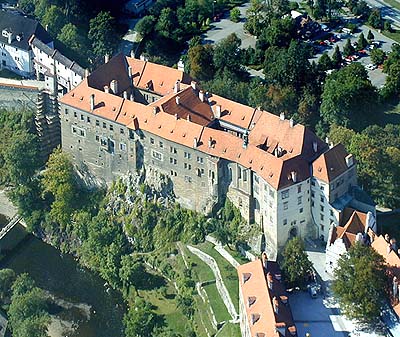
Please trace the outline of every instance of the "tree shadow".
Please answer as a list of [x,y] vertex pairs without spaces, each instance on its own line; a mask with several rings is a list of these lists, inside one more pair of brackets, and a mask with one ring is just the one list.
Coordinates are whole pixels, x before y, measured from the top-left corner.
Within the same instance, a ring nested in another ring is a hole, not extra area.
[[158,289],[166,285],[166,280],[161,276],[147,272],[143,275],[142,280],[142,281],[137,287],[137,289],[142,290],[151,290]]

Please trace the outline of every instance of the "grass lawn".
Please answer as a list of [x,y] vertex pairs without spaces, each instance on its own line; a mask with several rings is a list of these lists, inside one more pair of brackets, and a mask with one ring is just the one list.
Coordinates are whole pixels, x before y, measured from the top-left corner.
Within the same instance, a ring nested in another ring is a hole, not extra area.
[[185,256],[190,267],[194,273],[197,277],[197,281],[202,282],[208,281],[215,280],[215,277],[212,271],[208,266],[207,264],[206,264],[195,255],[190,252],[187,248],[188,247],[184,247],[184,250]]
[[[390,32],[382,30],[382,34],[391,39],[399,43],[400,43],[400,30],[393,30],[393,32]],[[394,2],[396,2],[395,0]]]
[[237,250],[231,249],[226,246],[227,247],[224,247],[232,256],[239,264],[244,264],[250,262],[250,261],[240,254]]
[[377,217],[378,229],[383,235],[387,233],[391,236],[389,237],[395,237],[397,242],[400,242],[400,214],[396,214],[386,215],[381,213],[377,213]]
[[214,312],[217,322],[227,321],[231,319],[231,317],[228,312],[220,296],[216,287],[215,283],[214,283],[204,286],[204,288],[207,293],[210,304]]
[[226,323],[223,327],[216,335],[216,337],[240,337],[241,335],[240,328],[240,324]]
[[398,1],[394,0],[384,0],[384,2],[395,8],[399,9],[400,11],[400,3]]
[[236,310],[238,310],[239,304],[239,296],[237,270],[224,258],[216,251],[211,243],[206,242],[202,244],[198,245],[198,248],[214,258],[218,265],[223,279],[231,298]]
[[22,80],[23,78],[15,73],[7,69],[1,69],[0,72],[0,77],[9,78],[9,79]]

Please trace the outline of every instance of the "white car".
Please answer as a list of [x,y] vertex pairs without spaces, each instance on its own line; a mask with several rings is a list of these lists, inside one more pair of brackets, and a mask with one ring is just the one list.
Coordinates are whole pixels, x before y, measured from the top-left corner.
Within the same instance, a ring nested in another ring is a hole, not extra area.
[[365,67],[366,69],[371,71],[372,70],[373,70],[377,68],[377,66],[371,63],[371,64],[366,65]]

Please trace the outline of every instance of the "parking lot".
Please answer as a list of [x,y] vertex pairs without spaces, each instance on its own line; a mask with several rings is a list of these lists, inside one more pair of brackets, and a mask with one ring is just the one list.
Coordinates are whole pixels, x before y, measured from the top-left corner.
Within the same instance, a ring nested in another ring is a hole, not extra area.
[[[353,42],[357,42],[360,34],[363,33],[366,39],[370,28],[362,24],[359,28],[357,32],[353,34],[345,34],[334,31],[332,33],[341,35],[341,39],[338,41],[328,45],[319,47],[320,51],[310,60],[318,61],[318,60],[325,51],[331,57],[337,45],[342,52],[343,48],[346,43],[348,38]],[[386,78],[386,74],[383,73],[381,69],[368,70],[370,79],[373,85],[379,88],[383,86],[385,82]],[[385,53],[391,51],[391,47],[394,41],[388,38],[382,34],[377,31],[372,30],[375,38],[374,40],[380,42],[380,47]],[[365,66],[372,63],[368,51],[367,55],[360,58],[357,62],[359,62]]]

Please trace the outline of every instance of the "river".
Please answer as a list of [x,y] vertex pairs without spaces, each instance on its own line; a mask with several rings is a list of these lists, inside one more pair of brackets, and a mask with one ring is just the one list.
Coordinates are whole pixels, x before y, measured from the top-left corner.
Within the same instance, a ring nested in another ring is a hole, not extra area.
[[80,310],[75,307],[71,310],[61,310],[57,316],[66,321],[72,321],[79,327],[67,337],[123,337],[123,331],[122,318],[125,311],[122,298],[119,293],[112,291],[107,292],[104,286],[105,281],[93,273],[83,268],[69,255],[62,254],[56,249],[33,236],[29,234],[17,247],[7,254],[0,264],[1,268],[11,268],[18,274],[26,272],[33,278],[38,286],[60,299],[76,304],[82,307],[90,307],[90,320],[85,319]]

